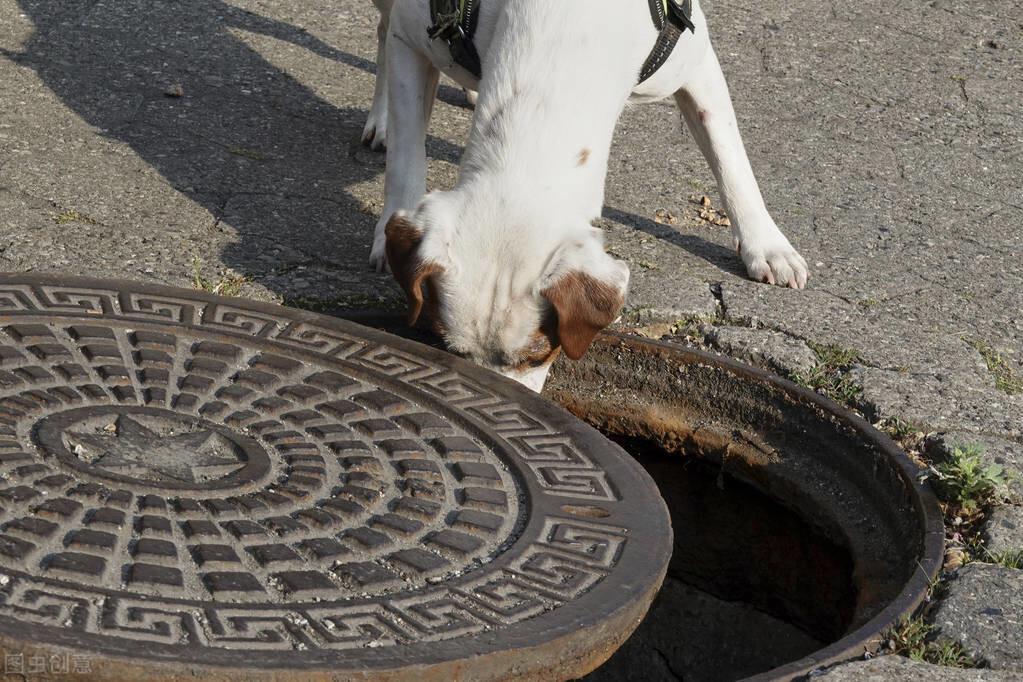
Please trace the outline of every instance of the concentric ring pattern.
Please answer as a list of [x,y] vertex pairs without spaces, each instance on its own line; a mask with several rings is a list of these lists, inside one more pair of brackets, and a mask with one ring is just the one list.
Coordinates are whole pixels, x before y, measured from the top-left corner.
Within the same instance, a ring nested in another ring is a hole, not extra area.
[[40,628],[42,640],[74,634],[76,644],[113,651],[133,640],[162,648],[162,657],[191,659],[199,652],[244,652],[247,657],[313,649],[352,653],[369,666],[382,649],[493,634],[530,620],[538,628],[567,604],[584,598],[613,574],[627,549],[631,530],[617,512],[634,471],[627,466],[619,482],[603,460],[618,457],[613,450],[596,455],[542,411],[502,394],[503,386],[449,367],[443,356],[419,357],[413,345],[317,316],[177,290],[119,283],[10,278],[0,281],[0,627],[13,632],[20,623]]

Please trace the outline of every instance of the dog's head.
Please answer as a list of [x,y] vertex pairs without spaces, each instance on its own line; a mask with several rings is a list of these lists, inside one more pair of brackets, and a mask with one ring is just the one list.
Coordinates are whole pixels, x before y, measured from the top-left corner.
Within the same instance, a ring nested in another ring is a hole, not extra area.
[[598,332],[616,319],[623,305],[629,278],[628,266],[604,253],[602,231],[585,224],[569,230],[531,229],[529,225],[506,223],[500,229],[474,230],[458,204],[441,192],[428,195],[414,214],[396,213],[386,225],[386,251],[391,270],[408,297],[410,325],[423,317],[444,340],[449,349],[483,366],[502,373],[539,392],[552,363],[562,350],[572,360],[581,358]]

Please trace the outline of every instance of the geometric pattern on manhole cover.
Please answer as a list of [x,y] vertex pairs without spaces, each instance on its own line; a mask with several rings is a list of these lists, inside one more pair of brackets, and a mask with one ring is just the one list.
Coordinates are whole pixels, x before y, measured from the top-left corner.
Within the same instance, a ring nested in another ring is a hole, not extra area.
[[[116,653],[130,640],[163,647],[163,657],[250,663],[253,653],[318,649],[360,653],[351,661],[370,666],[391,648],[521,630],[540,641],[546,624],[565,605],[587,598],[628,560],[631,582],[650,589],[667,557],[667,521],[652,485],[627,458],[559,410],[475,368],[434,351],[346,323],[300,312],[159,287],[38,277],[0,279],[0,629],[17,634],[18,623],[73,633],[75,644]],[[595,621],[617,604],[606,595],[587,607]],[[219,652],[244,651],[245,659],[202,658]],[[453,656],[440,649],[422,649],[423,660]]]

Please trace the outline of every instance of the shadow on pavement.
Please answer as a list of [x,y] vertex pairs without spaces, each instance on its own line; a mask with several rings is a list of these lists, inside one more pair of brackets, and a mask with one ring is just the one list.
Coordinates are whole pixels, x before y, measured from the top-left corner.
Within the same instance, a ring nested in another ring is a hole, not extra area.
[[628,226],[671,244],[710,263],[721,270],[746,279],[745,267],[735,252],[696,235],[682,233],[648,218],[606,206],[602,213],[603,217]]
[[[326,58],[373,74],[375,63],[332,47],[302,29],[219,1],[87,3],[17,0],[36,29],[23,52],[7,56],[33,70],[68,107],[105,136],[125,144],[162,175],[172,187],[201,205],[238,236],[218,255],[225,265],[246,275],[285,298],[295,297],[296,268],[317,271],[338,294],[370,295],[395,289],[388,276],[368,272],[367,262],[376,216],[348,191],[357,184],[373,180],[383,171],[384,155],[368,151],[358,144],[367,111],[334,106],[231,33],[235,30],[273,38]],[[641,217],[608,208],[604,215],[653,235],[735,274],[743,271],[734,254],[700,238],[680,234]],[[427,144],[430,157],[458,163],[462,148],[432,136]],[[461,106],[466,100],[458,89],[443,85],[440,99]],[[181,96],[173,96],[174,85],[181,84]]]

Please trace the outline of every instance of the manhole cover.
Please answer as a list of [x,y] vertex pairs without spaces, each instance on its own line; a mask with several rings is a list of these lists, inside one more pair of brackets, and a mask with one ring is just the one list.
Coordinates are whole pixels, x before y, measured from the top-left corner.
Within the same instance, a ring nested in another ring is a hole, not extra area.
[[633,460],[588,427],[522,388],[437,351],[327,317],[195,292],[129,283],[36,276],[0,277],[0,641],[8,653],[84,665],[95,674],[202,675],[309,679],[312,673],[484,678],[506,676],[562,678],[585,673],[610,655],[641,619],[665,571],[671,541],[666,511],[652,483]]

